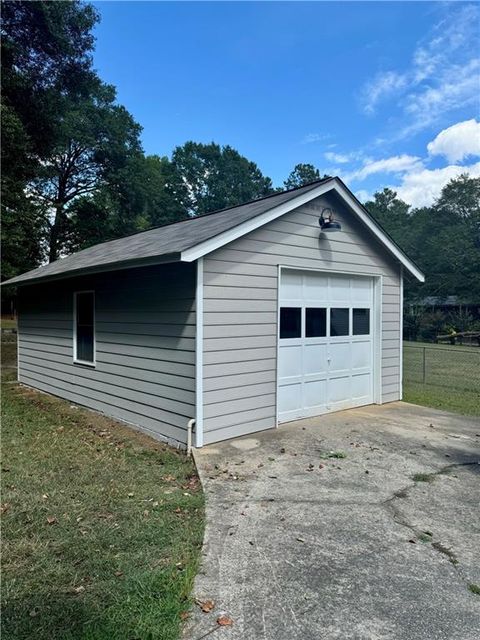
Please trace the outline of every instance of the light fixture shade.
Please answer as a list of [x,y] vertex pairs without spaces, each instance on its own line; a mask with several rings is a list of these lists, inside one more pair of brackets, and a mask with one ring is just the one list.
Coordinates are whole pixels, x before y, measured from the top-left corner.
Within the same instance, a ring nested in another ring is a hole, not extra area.
[[336,232],[341,230],[341,224],[338,222],[334,220],[329,220],[327,219],[321,227],[322,231],[327,233],[332,232]]
[[[319,220],[319,224],[323,232],[336,232],[341,230],[341,224],[334,219],[333,211],[329,208],[323,208],[321,216]],[[325,218],[324,214],[328,214]]]

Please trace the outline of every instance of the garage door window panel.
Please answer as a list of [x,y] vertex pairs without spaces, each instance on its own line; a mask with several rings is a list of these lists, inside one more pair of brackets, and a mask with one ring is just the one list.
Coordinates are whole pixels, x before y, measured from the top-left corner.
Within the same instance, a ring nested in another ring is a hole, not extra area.
[[348,308],[337,308],[339,307],[330,309],[330,336],[332,337],[349,336],[349,324],[350,326],[349,318],[350,314]]
[[370,335],[370,309],[366,308],[354,308],[352,314],[353,312],[353,335]]
[[327,318],[326,308],[306,308],[306,327],[305,336],[306,338],[315,337],[326,337],[327,333]]
[[301,307],[282,307],[280,310],[280,339],[287,339],[300,338],[302,334],[301,325]]

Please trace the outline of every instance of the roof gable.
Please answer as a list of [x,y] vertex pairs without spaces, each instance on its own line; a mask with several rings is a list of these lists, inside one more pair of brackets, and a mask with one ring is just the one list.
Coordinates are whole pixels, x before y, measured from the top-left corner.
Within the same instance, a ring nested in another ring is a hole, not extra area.
[[330,181],[325,182],[293,199],[281,204],[274,208],[263,212],[254,217],[203,242],[200,242],[192,248],[182,251],[181,257],[182,261],[192,261],[204,256],[256,229],[282,216],[296,208],[316,198],[329,192],[334,191],[342,198],[344,202],[356,216],[394,257],[413,275],[423,283],[425,279],[424,275],[420,270],[406,255],[394,241],[371,216],[340,179],[335,178]]
[[96,245],[11,279],[2,284],[24,284],[105,271],[129,268],[165,262],[183,261],[191,262],[304,204],[332,190],[337,193],[354,213],[409,272],[422,282],[425,278],[418,268],[374,220],[343,183],[337,178],[327,178],[293,190],[281,192],[255,201],[213,213],[142,232],[129,236]]

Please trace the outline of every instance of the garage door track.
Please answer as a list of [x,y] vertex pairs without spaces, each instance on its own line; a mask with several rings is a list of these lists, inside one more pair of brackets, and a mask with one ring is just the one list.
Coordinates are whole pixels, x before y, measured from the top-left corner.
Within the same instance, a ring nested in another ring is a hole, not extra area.
[[[361,640],[472,640],[480,637],[480,563],[480,421],[402,403],[351,410],[285,425],[276,430],[213,445],[195,453],[207,499],[207,527],[202,566],[193,590],[198,602],[185,626],[185,639],[226,638],[233,640],[318,640],[322,639]],[[216,622],[223,614],[231,624],[222,627]],[[213,610],[205,614],[200,604],[212,600],[204,608]]]

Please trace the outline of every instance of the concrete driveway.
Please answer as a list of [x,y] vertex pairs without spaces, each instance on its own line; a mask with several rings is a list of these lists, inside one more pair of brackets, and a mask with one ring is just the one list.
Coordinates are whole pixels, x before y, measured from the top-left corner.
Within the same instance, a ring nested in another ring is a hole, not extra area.
[[[196,452],[196,459],[207,496],[207,527],[202,566],[193,591],[199,601],[214,600],[215,608],[206,614],[196,605],[184,631],[188,640],[227,638],[231,640],[315,640],[319,639],[470,640],[480,637],[480,597],[471,590],[480,585],[480,421],[403,403],[352,410],[289,424],[275,430],[214,445]],[[224,613],[234,624],[220,627],[216,621]]]

